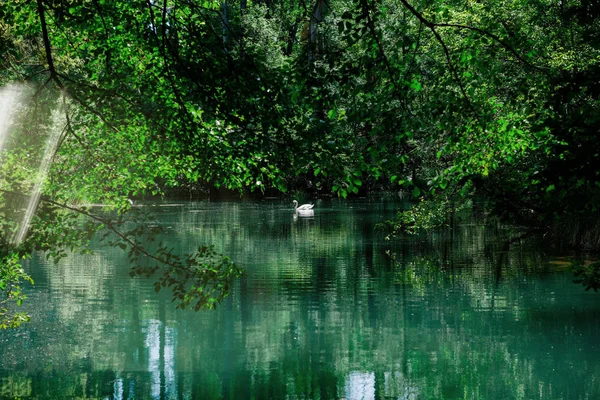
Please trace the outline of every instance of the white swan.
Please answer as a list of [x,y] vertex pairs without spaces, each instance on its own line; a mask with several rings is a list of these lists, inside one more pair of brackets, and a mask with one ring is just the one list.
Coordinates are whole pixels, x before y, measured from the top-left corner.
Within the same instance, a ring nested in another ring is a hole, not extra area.
[[300,206],[298,206],[298,202],[295,200],[293,200],[294,210],[297,212],[311,212],[315,210],[312,210],[314,206],[313,204],[304,204]]

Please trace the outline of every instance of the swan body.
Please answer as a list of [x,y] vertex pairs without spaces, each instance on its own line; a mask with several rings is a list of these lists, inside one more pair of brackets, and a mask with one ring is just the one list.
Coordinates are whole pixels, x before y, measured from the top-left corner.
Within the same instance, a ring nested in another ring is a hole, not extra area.
[[312,212],[313,210],[314,205],[312,204],[305,204],[298,206],[298,202],[295,200],[293,200],[293,202],[294,208],[296,212]]

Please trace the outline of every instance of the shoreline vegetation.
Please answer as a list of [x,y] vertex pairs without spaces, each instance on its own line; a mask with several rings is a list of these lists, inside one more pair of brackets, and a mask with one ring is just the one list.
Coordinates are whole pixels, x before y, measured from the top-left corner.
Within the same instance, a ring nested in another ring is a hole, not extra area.
[[[560,219],[549,225],[542,225],[537,221],[534,210],[529,209],[519,210],[513,209],[511,213],[501,214],[485,203],[490,199],[480,198],[474,200],[477,205],[475,213],[481,215],[487,214],[496,218],[499,222],[521,227],[525,231],[531,231],[542,238],[547,245],[567,251],[595,254],[600,252],[600,215],[596,219],[592,216],[573,217],[568,220]],[[310,190],[306,190],[305,186],[298,186],[285,193],[274,190],[264,191],[242,192],[225,188],[217,188],[207,185],[182,184],[176,187],[166,188],[161,191],[162,195],[140,199],[153,201],[186,200],[197,201],[204,200],[217,201],[238,200],[245,199],[253,201],[267,199],[287,199],[296,195],[304,198],[321,199],[329,199],[338,197],[327,190],[319,191],[314,188]],[[366,198],[389,197],[404,199],[415,206],[419,204],[412,196],[410,192],[396,189],[379,183],[370,188],[365,187],[357,194],[348,196],[348,198]],[[437,220],[435,224],[428,224],[423,221],[417,224],[424,230],[428,228],[440,228],[451,223],[453,218],[452,211],[447,207],[433,211],[429,218]],[[397,227],[398,234],[407,233],[402,227]],[[395,221],[382,221],[393,227]],[[474,203],[470,202],[466,205],[471,208]]]

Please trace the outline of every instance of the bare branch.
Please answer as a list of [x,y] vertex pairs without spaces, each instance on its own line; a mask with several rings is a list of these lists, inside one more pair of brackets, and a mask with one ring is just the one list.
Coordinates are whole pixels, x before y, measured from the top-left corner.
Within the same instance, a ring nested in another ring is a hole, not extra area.
[[54,63],[51,46],[45,16],[45,12],[42,0],[37,0],[37,8],[41,26],[44,45],[46,56],[47,61],[51,77],[55,82],[60,89],[65,89],[61,81],[58,76]]

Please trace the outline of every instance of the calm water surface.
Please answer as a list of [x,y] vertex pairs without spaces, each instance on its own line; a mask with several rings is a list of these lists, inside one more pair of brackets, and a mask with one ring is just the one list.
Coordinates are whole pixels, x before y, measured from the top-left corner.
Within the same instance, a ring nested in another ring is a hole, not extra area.
[[118,250],[99,247],[93,255],[73,255],[54,266],[38,256],[28,267],[36,282],[27,304],[33,321],[19,330],[0,332],[0,398],[189,399],[374,399],[600,399],[600,294],[584,292],[564,269],[565,259],[548,256],[530,242],[504,246],[511,230],[468,221],[459,223],[453,235],[438,233],[426,239],[410,238],[388,241],[375,230],[375,224],[393,215],[401,203],[386,200],[318,201],[314,218],[294,218],[288,202],[275,200],[259,202],[206,202],[167,204],[153,208],[154,222],[168,228],[163,239],[182,252],[190,252],[204,244],[212,244],[247,270],[247,275],[236,283],[231,295],[215,312],[175,311],[168,292],[155,294],[151,280],[130,278],[126,256]]

